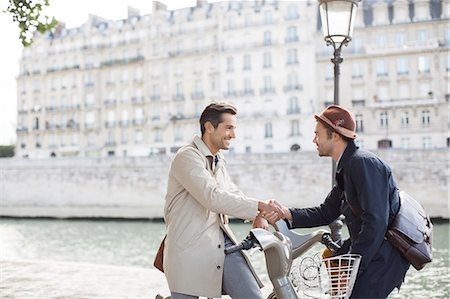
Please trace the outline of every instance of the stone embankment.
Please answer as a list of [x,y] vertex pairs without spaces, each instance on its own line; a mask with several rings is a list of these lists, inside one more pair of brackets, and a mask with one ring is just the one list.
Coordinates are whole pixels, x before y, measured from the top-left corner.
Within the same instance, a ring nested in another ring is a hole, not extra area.
[[[0,216],[27,217],[96,217],[119,218],[161,218],[163,214],[164,198],[167,181],[167,175],[171,157],[163,155],[143,158],[67,159],[34,160],[14,159],[0,159]],[[331,160],[327,158],[319,158],[316,152],[298,152],[294,153],[274,154],[227,155],[228,168],[232,178],[243,191],[250,196],[264,199],[275,198],[287,206],[305,207],[321,203],[330,189],[331,181]],[[449,219],[448,196],[448,171],[449,167],[448,150],[385,150],[376,152],[390,164],[399,187],[405,190],[422,203],[432,217]]]

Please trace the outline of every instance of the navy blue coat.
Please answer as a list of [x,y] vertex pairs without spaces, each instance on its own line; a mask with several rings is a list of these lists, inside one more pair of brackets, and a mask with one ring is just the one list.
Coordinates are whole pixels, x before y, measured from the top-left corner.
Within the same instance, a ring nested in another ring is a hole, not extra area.
[[337,183],[330,192],[324,202],[319,207],[298,209],[290,209],[292,214],[292,228],[314,227],[329,224],[338,218],[341,214],[345,215],[345,221],[349,231],[350,239],[350,252],[362,255],[360,267],[351,298],[386,298],[395,287],[400,288],[410,264],[401,255],[384,237],[388,225],[399,209],[399,203],[397,187],[392,175],[390,167],[374,154],[360,149],[350,140],[341,158],[337,167],[336,179]]

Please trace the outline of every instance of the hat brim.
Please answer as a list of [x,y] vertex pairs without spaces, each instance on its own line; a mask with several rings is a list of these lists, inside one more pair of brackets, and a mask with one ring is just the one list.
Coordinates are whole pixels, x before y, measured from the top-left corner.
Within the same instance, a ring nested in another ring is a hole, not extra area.
[[315,114],[314,117],[317,119],[315,120],[321,121],[330,127],[337,133],[348,138],[353,139],[357,138],[357,134],[351,130],[344,128],[345,127],[336,126],[326,117],[323,115],[319,115]]

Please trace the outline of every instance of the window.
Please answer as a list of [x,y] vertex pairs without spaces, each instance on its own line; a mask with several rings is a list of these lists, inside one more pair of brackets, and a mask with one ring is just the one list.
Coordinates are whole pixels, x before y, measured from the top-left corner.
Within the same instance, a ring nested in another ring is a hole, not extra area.
[[244,23],[246,27],[251,25],[252,23],[252,14],[250,13],[246,13],[244,16]]
[[152,94],[151,99],[154,100],[159,99],[160,97],[160,85],[158,84],[153,84],[152,87]]
[[269,24],[273,22],[273,18],[272,13],[271,11],[265,11],[264,14],[264,22],[265,24]]
[[244,94],[248,94],[252,93],[251,80],[250,78],[244,78]]
[[417,33],[417,38],[420,43],[423,43],[427,42],[427,35],[428,35],[426,30],[418,30]]
[[234,16],[230,16],[228,19],[228,24],[229,28],[234,28],[236,23],[236,17]]
[[406,41],[406,34],[404,32],[400,32],[396,34],[396,42],[397,46],[401,46],[405,45]]
[[401,140],[401,148],[404,149],[409,149],[410,147],[410,138],[408,137],[402,137]]
[[181,82],[177,82],[176,85],[175,89],[176,91],[176,95],[179,96],[183,95],[183,87]]
[[353,63],[352,66],[352,78],[361,78],[363,77],[362,72],[362,68],[360,63]]
[[263,44],[264,46],[271,45],[272,42],[271,37],[271,32],[269,31],[265,31],[263,35]]
[[135,119],[140,120],[142,120],[144,116],[143,109],[141,108],[137,108],[135,111]]
[[401,58],[397,59],[397,74],[400,75],[405,75],[409,73],[408,60],[407,58]]
[[142,130],[136,130],[135,133],[135,143],[142,143],[143,139],[143,134]]
[[271,53],[267,52],[263,54],[263,68],[270,68],[272,66],[271,61]]
[[109,145],[114,145],[115,141],[115,135],[113,131],[108,131],[106,143]]
[[294,42],[298,41],[297,30],[297,28],[295,26],[291,26],[287,28],[286,35],[286,42]]
[[300,113],[300,110],[298,102],[298,98],[294,96],[294,97],[289,98],[288,110],[288,114],[293,114]]
[[422,125],[426,126],[430,125],[430,111],[428,110],[423,110],[422,113]]
[[157,142],[161,142],[163,141],[162,134],[162,130],[158,128],[156,128],[154,132],[154,141]]
[[128,70],[125,70],[122,72],[121,81],[125,83],[126,82],[128,82]]
[[127,125],[128,123],[128,110],[122,110],[121,115],[121,122],[123,125]]
[[376,72],[378,77],[387,76],[387,69],[386,62],[383,60],[378,60],[376,64]]
[[234,80],[228,80],[227,83],[227,92],[230,94],[235,92]]
[[127,102],[129,99],[128,94],[128,90],[123,90],[122,93],[122,102]]
[[431,137],[427,136],[426,136],[422,138],[422,145],[423,149],[428,149],[432,148],[432,146]]
[[326,69],[325,80],[330,81],[328,80],[333,80],[334,73],[333,66],[329,64],[327,64]]
[[418,69],[419,73],[423,74],[424,73],[430,73],[430,61],[429,57],[425,56],[420,56],[418,59]]
[[409,125],[409,113],[408,111],[404,111],[403,113],[402,111],[401,118],[401,126],[404,127],[408,127]]
[[388,126],[388,113],[386,112],[381,112],[380,115],[380,126],[383,128],[387,128]]
[[233,72],[234,70],[234,61],[233,57],[227,57],[227,69],[226,67],[227,72]]
[[121,133],[121,137],[120,139],[122,144],[126,144],[128,141],[128,135],[126,130],[122,130]]
[[288,6],[287,10],[287,14],[286,19],[289,20],[300,18],[299,17],[297,5],[292,4]]
[[376,38],[376,43],[378,47],[385,47],[386,43],[386,37],[383,35],[377,35]]
[[86,124],[90,125],[95,123],[95,116],[94,112],[87,112],[86,115]]
[[76,133],[72,133],[71,138],[71,145],[76,146],[78,143],[78,134]]
[[364,132],[363,117],[363,115],[361,114],[356,114],[355,116],[356,128],[356,132]]
[[288,74],[288,79],[287,77],[288,85],[288,90],[300,89],[300,87],[298,81],[298,74],[296,72],[292,72]]
[[297,50],[298,49],[289,49],[287,52],[287,64],[296,64],[298,63]]
[[272,89],[272,81],[271,76],[264,76],[263,83],[264,81],[264,91],[271,91]]
[[291,120],[290,126],[291,128],[291,134],[289,135],[294,136],[298,136],[300,135],[300,131],[299,122],[298,120]]
[[400,82],[398,85],[398,98],[401,99],[409,99],[410,97],[410,86],[409,82]]
[[182,141],[183,135],[183,128],[180,126],[176,126],[178,127],[175,127],[174,137],[174,141],[179,142],[177,141]]
[[265,126],[265,138],[272,138],[273,136],[272,127],[272,123],[266,123]]
[[251,56],[248,54],[247,54],[243,56],[243,69],[246,70],[250,70],[251,68]]

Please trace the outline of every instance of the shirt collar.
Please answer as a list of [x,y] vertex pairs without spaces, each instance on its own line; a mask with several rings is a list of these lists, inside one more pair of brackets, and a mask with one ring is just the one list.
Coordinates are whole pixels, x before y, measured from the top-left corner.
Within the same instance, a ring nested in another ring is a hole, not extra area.
[[[214,156],[209,149],[202,139],[198,136],[194,136],[193,141],[194,144],[202,154],[206,157],[213,157],[214,159]],[[221,152],[219,151],[217,154],[218,157],[219,155],[219,160],[223,160],[224,158]]]

